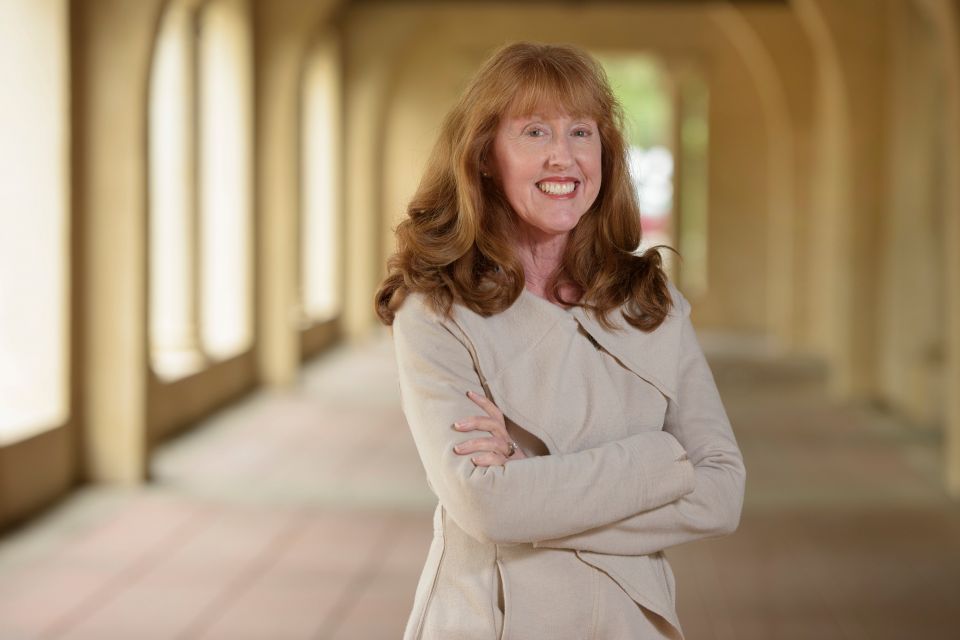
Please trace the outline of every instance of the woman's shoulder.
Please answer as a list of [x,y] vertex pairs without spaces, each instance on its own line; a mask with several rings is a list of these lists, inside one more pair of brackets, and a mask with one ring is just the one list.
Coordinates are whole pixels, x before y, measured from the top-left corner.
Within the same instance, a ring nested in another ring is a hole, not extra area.
[[406,291],[402,300],[395,311],[395,320],[403,318],[429,316],[436,317],[425,293],[417,291]]
[[658,335],[669,332],[669,328],[680,323],[686,317],[690,315],[691,305],[687,299],[680,290],[671,280],[666,279],[666,288],[670,300],[668,309],[661,323],[651,330],[646,330],[631,325],[621,318],[627,315],[635,315],[639,304],[638,300],[631,298],[626,299],[617,307],[608,312],[608,317],[614,321],[612,332],[618,334],[626,336],[637,333]]
[[668,279],[666,283],[668,291],[670,295],[672,303],[669,315],[681,317],[688,316],[691,310],[691,306],[689,302],[676,285],[672,281]]
[[393,327],[394,336],[398,331],[418,341],[425,342],[438,339],[447,342],[451,338],[472,349],[475,340],[471,335],[469,318],[475,315],[456,301],[450,302],[448,309],[444,308],[445,302],[434,298],[428,293],[416,291],[409,291],[395,312]]
[[435,330],[449,326],[450,318],[439,309],[440,305],[426,293],[417,291],[408,291],[395,311],[393,325],[394,331],[399,330],[409,332],[428,331]]

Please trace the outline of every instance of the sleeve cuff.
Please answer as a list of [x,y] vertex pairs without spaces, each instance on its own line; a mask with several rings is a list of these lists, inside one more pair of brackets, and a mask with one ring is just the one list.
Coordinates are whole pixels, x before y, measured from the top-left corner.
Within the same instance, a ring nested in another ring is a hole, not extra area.
[[695,487],[695,474],[693,465],[685,449],[673,435],[661,430],[662,437],[658,441],[657,450],[645,457],[646,465],[643,481],[644,485],[643,510],[658,507],[673,501],[693,491]]

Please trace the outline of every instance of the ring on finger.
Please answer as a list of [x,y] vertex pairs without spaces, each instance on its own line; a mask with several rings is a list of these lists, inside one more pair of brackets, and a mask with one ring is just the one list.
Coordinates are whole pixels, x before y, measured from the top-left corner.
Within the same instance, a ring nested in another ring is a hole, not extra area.
[[515,453],[518,448],[517,442],[511,440],[507,445],[508,447],[508,451],[506,455],[507,458],[512,457]]

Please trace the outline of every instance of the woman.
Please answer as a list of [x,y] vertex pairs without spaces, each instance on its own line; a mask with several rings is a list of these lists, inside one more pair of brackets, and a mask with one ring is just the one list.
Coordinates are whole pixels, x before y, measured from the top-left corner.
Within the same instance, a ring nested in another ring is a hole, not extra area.
[[746,475],[737,443],[689,320],[690,305],[665,276],[656,249],[635,256],[640,239],[639,214],[626,167],[621,112],[599,64],[574,47],[520,43],[503,47],[485,63],[446,119],[422,181],[397,232],[398,247],[376,299],[378,315],[393,331],[403,407],[430,485],[440,500],[434,516],[434,538],[419,582],[404,638],[552,640],[683,637],[675,609],[675,584],[662,550],[680,543],[734,531],[739,521]]

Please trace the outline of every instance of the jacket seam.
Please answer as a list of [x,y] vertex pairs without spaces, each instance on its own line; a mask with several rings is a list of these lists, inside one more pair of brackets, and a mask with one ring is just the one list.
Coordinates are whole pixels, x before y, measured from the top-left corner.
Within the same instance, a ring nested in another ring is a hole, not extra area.
[[591,640],[597,640],[599,617],[600,598],[599,593],[599,570],[591,566],[593,578],[593,614],[591,636]]
[[413,637],[417,640],[422,640],[423,627],[427,614],[434,599],[437,584],[441,567],[447,550],[446,548],[445,529],[446,509],[440,505],[441,513],[441,529],[440,533],[441,545],[441,552],[436,564],[428,593],[418,620],[416,632]]
[[[636,602],[662,618],[683,637],[683,632],[672,620],[668,618],[655,607],[647,598],[634,596],[634,594],[625,590],[628,596]],[[602,568],[594,567],[608,575],[620,585],[630,583],[621,576],[618,571],[612,570],[607,565]],[[579,550],[576,555],[580,556]],[[632,588],[631,591],[636,592]],[[667,594],[669,599],[669,591]],[[590,563],[584,560],[584,562]]]
[[[506,573],[501,562],[500,548],[500,544],[495,544],[494,570],[493,572],[494,586],[493,593],[496,595],[502,587],[504,604],[502,615],[502,624],[497,640],[506,640],[508,627],[508,612],[512,609],[508,605],[508,591]],[[496,615],[491,609],[491,613],[494,617]]]

